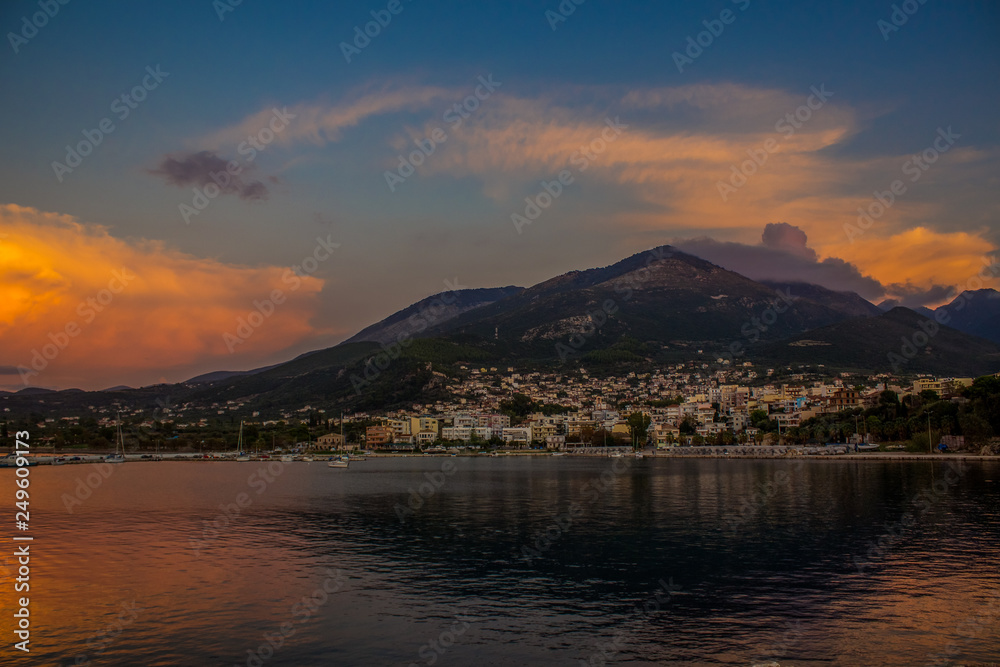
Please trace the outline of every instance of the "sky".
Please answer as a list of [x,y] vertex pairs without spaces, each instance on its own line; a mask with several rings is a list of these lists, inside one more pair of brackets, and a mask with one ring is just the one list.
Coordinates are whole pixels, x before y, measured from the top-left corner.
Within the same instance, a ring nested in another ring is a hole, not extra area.
[[962,290],[998,286],[1000,234],[1000,4],[989,2],[844,2],[825,4],[748,0],[693,2],[366,0],[362,2],[192,0],[169,3],[8,0],[0,12],[0,389],[135,386],[181,381],[206,371],[252,369],[336,344],[377,320],[429,295],[458,287],[528,286],[564,272],[606,265],[665,242],[756,279],[802,280],[912,307],[945,303]]

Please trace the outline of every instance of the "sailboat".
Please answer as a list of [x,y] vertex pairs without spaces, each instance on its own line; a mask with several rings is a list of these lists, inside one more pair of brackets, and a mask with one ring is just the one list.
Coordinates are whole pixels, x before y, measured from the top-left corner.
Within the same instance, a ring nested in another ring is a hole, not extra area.
[[344,457],[337,457],[339,458],[334,458],[328,461],[328,467],[333,468],[348,468],[349,464],[349,460]]
[[243,431],[243,421],[241,421],[240,431],[239,431],[237,447],[237,455],[235,460],[239,462],[249,462],[251,459],[251,457],[243,452],[243,439],[242,435]]
[[[114,464],[123,463],[126,461],[124,453],[125,448],[121,423],[120,413],[118,413],[116,441],[116,449],[114,454],[106,457],[105,462]],[[119,453],[119,445],[121,448],[121,453]]]

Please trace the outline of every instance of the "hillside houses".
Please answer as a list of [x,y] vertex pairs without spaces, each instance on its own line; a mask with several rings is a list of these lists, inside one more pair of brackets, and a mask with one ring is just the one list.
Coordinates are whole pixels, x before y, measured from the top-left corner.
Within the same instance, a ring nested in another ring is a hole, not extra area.
[[[516,447],[571,447],[599,435],[604,441],[633,438],[626,416],[638,412],[648,415],[651,423],[641,443],[664,447],[691,442],[693,437],[712,438],[728,432],[741,443],[761,436],[753,421],[763,418],[777,422],[779,434],[819,415],[875,405],[882,391],[889,388],[900,396],[932,390],[945,397],[972,382],[967,378],[922,378],[905,387],[883,382],[868,388],[850,386],[850,379],[751,386],[734,380],[757,377],[753,370],[721,371],[705,375],[691,364],[649,373],[607,378],[592,377],[583,369],[570,374],[519,373],[480,369],[463,377],[452,379],[449,388],[457,400],[413,407],[415,414],[396,414],[383,418],[380,425],[368,429],[367,446],[375,448],[409,445],[420,447],[440,443],[499,444]],[[516,393],[529,397],[533,405],[558,407],[513,418],[501,412],[502,402]]]

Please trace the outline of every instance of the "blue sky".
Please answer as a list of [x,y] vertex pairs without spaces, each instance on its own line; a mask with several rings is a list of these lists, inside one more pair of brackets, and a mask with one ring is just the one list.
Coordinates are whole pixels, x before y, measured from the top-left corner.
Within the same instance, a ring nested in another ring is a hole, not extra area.
[[[559,2],[457,3],[401,0],[399,13],[347,63],[341,46],[389,2],[285,3],[246,0],[221,15],[214,2],[70,2],[15,51],[9,35],[40,10],[37,2],[7,1],[0,10],[3,151],[0,155],[0,242],[1,272],[17,302],[0,322],[0,366],[16,367],[70,316],[73,306],[106,283],[104,263],[127,261],[161,269],[144,277],[45,371],[52,387],[177,380],[205,369],[251,367],[338,342],[371,322],[445,287],[445,279],[474,287],[533,283],[565,271],[606,264],[652,245],[709,237],[692,246],[722,264],[736,251],[756,257],[766,224],[784,223],[792,231],[772,248],[809,263],[803,274],[837,289],[867,290],[866,298],[930,303],[960,289],[1000,244],[997,216],[1000,7],[984,2],[908,4],[915,12],[889,33],[894,3],[873,2],[812,6],[789,2],[584,2],[551,28]],[[225,331],[257,298],[238,287],[268,294],[285,270],[313,253],[321,237],[340,246],[264,327],[232,353],[222,342]],[[170,313],[206,328],[164,359],[152,347],[120,366],[99,365],[122,338],[139,339],[128,323]],[[615,116],[627,127],[534,223],[518,232],[512,220],[570,161]],[[860,236],[846,229],[902,172],[908,158],[931,147],[942,127],[960,137]],[[205,182],[196,155],[226,161],[240,158],[244,184],[260,182],[261,198],[224,192],[187,222],[179,210]],[[449,137],[393,192],[384,175],[437,127]],[[264,128],[272,109],[287,109],[296,117],[251,163],[238,153],[240,138]],[[116,128],[60,183],[51,166],[106,117]],[[720,198],[720,184],[769,138],[781,146],[730,196]],[[156,66],[170,74],[120,121],[110,106]],[[775,132],[775,122],[808,102],[813,86],[833,93],[790,138]],[[479,76],[501,83],[458,128],[444,121],[444,112],[475,94]],[[700,32],[707,46],[680,72],[674,60]],[[179,266],[203,267],[217,287],[186,283]],[[77,276],[58,257],[95,253]],[[766,273],[769,256],[740,267]],[[705,21],[722,32],[707,40]]]

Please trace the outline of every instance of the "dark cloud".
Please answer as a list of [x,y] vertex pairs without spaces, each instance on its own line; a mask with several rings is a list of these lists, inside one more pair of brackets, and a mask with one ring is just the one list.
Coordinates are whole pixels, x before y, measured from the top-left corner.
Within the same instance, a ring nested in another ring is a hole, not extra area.
[[20,370],[15,366],[0,366],[0,375],[18,375]]
[[[245,181],[242,177],[250,167],[239,164],[241,171],[235,175],[228,173],[227,168],[229,161],[208,150],[179,156],[165,156],[157,169],[149,170],[150,173],[163,177],[169,184],[181,187],[193,186],[202,187],[213,183],[219,187],[221,193],[235,195],[242,199],[259,201],[267,199],[269,193],[266,185],[258,180]],[[272,177],[272,182],[278,182]]]
[[863,275],[855,265],[838,258],[828,258],[818,262],[816,251],[808,247],[807,234],[797,227],[786,223],[772,223],[765,227],[760,245],[721,242],[708,238],[683,240],[673,243],[677,248],[758,281],[793,282],[799,281],[819,285],[836,291],[853,292],[874,303],[880,300],[887,306],[902,306],[913,309],[949,300],[957,294],[952,286],[934,285],[929,288],[919,287],[909,282],[884,285],[872,277]]
[[901,306],[909,308],[915,308],[929,304],[935,304],[950,300],[957,294],[953,286],[935,285],[929,288],[918,287],[909,282],[905,284],[891,284],[885,287],[889,302],[894,306]]
[[828,258],[818,262],[815,250],[808,247],[806,234],[800,229],[787,223],[767,224],[762,237],[762,245],[752,245],[730,242],[721,242],[708,238],[683,240],[673,243],[677,248],[753,279],[781,282],[805,282],[819,285],[837,291],[854,292],[871,301],[883,297],[888,290],[877,280],[862,274],[856,266],[838,258]]
[[818,258],[815,251],[807,246],[807,234],[798,227],[785,223],[768,223],[762,234],[762,245],[777,250],[784,250],[814,261]]

